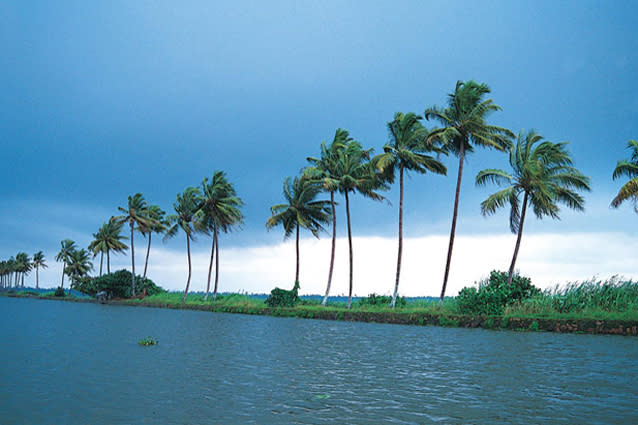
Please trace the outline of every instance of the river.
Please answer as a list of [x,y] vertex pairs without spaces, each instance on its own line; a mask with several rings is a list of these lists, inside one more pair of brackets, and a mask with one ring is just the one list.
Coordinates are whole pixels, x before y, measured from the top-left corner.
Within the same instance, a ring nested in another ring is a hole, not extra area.
[[[103,305],[0,297],[0,423],[7,424],[381,424],[621,424],[638,423],[638,338],[632,337],[519,332],[341,322]],[[137,342],[148,335],[160,341],[157,346],[143,347]]]

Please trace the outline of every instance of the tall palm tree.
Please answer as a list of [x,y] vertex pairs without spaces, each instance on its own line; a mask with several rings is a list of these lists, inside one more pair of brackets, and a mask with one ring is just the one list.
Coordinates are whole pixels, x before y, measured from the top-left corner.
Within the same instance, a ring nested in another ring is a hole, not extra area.
[[66,272],[66,268],[69,261],[71,252],[75,250],[76,248],[75,242],[69,239],[61,240],[61,249],[56,256],[55,259],[58,262],[62,262],[63,264],[61,287],[62,289],[64,286],[64,276]]
[[332,143],[327,147],[324,141],[321,144],[321,154],[320,158],[308,157],[307,159],[312,165],[304,171],[304,175],[311,179],[319,181],[324,191],[330,193],[330,199],[332,222],[332,238],[329,270],[326,291],[321,304],[325,306],[329,296],[333,274],[335,253],[336,249],[336,212],[335,193],[338,189],[338,152],[343,150],[348,142],[353,140],[349,135],[348,131],[338,128],[335,133]]
[[79,279],[88,275],[88,274],[93,268],[90,258],[89,252],[83,248],[81,249],[76,249],[71,252],[69,256],[69,261],[66,270],[71,282],[69,287],[71,288],[77,285]]
[[150,220],[146,223],[141,223],[139,227],[140,232],[146,237],[148,235],[148,244],[145,259],[145,263],[143,275],[146,279],[148,262],[151,245],[151,237],[152,233],[161,234],[165,232],[168,226],[165,216],[166,213],[157,205],[151,205],[147,207],[146,215]]
[[39,289],[39,270],[40,268],[44,269],[48,267],[46,263],[46,260],[44,255],[42,251],[38,251],[33,255],[32,262],[32,266],[35,268],[36,272],[36,289]]
[[224,172],[220,171],[215,171],[212,176],[210,183],[206,177],[203,181],[202,186],[203,200],[201,205],[202,217],[198,222],[205,232],[213,232],[210,262],[207,281],[206,295],[203,300],[207,300],[210,289],[210,284],[214,253],[215,255],[215,281],[213,295],[215,301],[218,288],[219,266],[219,248],[218,235],[220,231],[225,233],[229,231],[234,227],[243,223],[243,215],[240,209],[243,204],[242,200],[238,197],[232,184],[228,181]]
[[[508,277],[508,284],[511,284],[513,274],[522,236],[527,207],[529,205],[540,220],[544,215],[559,220],[559,208],[557,203],[561,203],[572,209],[582,211],[584,207],[584,200],[576,191],[590,191],[589,179],[572,166],[572,160],[566,148],[566,142],[558,143],[544,141],[541,135],[532,130],[526,133],[520,132],[515,144],[510,148],[509,162],[512,168],[511,174],[499,169],[488,169],[480,171],[476,178],[476,185],[484,185],[490,182],[506,187],[490,196],[480,204],[483,215],[491,215],[509,202],[510,208],[510,231],[518,234]],[[523,199],[521,204],[520,199],[521,194]]]
[[130,248],[131,254],[132,273],[131,290],[132,297],[136,295],[135,290],[135,263],[134,240],[134,234],[135,226],[145,226],[150,225],[151,219],[146,215],[147,209],[147,203],[142,194],[137,192],[135,195],[128,197],[128,203],[126,208],[122,207],[118,207],[118,210],[123,214],[114,218],[120,223],[129,223],[130,227],[130,238],[131,244]]
[[300,251],[299,246],[299,240],[300,228],[308,229],[314,237],[319,238],[319,232],[324,230],[322,225],[330,221],[329,201],[315,199],[321,191],[321,186],[312,180],[303,176],[292,179],[286,176],[283,186],[283,193],[286,202],[271,207],[272,216],[268,218],[265,226],[269,229],[279,225],[283,226],[285,240],[295,232],[296,238],[296,258],[295,287],[299,286]]
[[386,190],[389,188],[377,171],[376,165],[370,161],[370,156],[373,151],[372,149],[363,149],[359,142],[352,140],[348,141],[344,149],[337,151],[337,165],[336,169],[337,185],[339,192],[344,194],[347,223],[347,230],[349,246],[349,292],[347,308],[351,307],[353,288],[353,253],[351,223],[350,206],[350,194],[356,192],[375,200],[381,201],[385,198],[378,193],[378,190]]
[[202,201],[202,196],[199,188],[193,187],[187,187],[182,194],[177,193],[177,202],[173,206],[177,214],[168,216],[167,218],[171,226],[167,231],[163,239],[166,239],[175,236],[180,229],[185,233],[187,246],[188,268],[188,275],[183,300],[185,303],[188,292],[191,278],[192,265],[191,267],[190,243],[194,238],[195,229],[194,224],[202,215],[200,208]]
[[611,203],[611,207],[618,208],[625,200],[632,199],[634,210],[638,214],[638,141],[634,140],[630,140],[627,145],[627,148],[631,151],[631,155],[630,159],[625,159],[618,162],[613,174],[613,181],[624,176],[628,177],[629,179],[620,189],[614,198]]
[[384,175],[389,183],[393,183],[397,170],[399,175],[399,189],[400,193],[397,267],[395,284],[391,307],[395,308],[400,278],[403,243],[403,216],[404,194],[404,174],[409,171],[424,174],[428,171],[438,174],[446,174],[447,170],[444,165],[428,153],[440,153],[444,152],[432,143],[427,143],[428,130],[421,123],[422,118],[413,113],[396,112],[393,121],[387,123],[391,142],[384,146],[384,153],[379,155],[376,160],[377,166]]
[[487,124],[486,118],[489,113],[502,109],[490,99],[483,100],[484,96],[491,92],[487,85],[470,80],[466,82],[458,81],[454,93],[448,95],[448,106],[443,109],[434,106],[425,110],[425,119],[433,118],[441,124],[443,128],[433,130],[430,136],[430,140],[439,140],[445,145],[446,149],[459,157],[459,164],[451,229],[448,250],[441,295],[441,303],[444,299],[449,273],[455,234],[463,167],[466,153],[470,153],[474,150],[474,146],[492,148],[503,151],[509,148],[513,134],[507,129]]
[[18,274],[17,277],[19,276],[20,284],[21,287],[24,287],[24,278],[27,273],[31,270],[31,260],[27,253],[21,252],[16,255],[16,270]]

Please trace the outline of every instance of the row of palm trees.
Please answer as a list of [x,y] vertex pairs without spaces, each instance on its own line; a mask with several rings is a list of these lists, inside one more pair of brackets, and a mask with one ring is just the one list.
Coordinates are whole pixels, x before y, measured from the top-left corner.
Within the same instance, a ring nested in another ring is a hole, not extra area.
[[[349,291],[347,307],[351,306],[353,287],[353,260],[349,197],[354,191],[375,200],[385,199],[380,192],[389,188],[398,177],[399,187],[398,248],[396,275],[391,306],[395,306],[399,287],[403,246],[404,177],[409,172],[447,175],[447,169],[439,160],[442,155],[456,155],[459,161],[450,235],[440,299],[444,299],[451,263],[458,211],[461,183],[466,155],[477,147],[490,148],[509,153],[511,172],[495,169],[482,170],[476,177],[476,184],[480,186],[492,183],[505,187],[487,198],[481,205],[482,214],[489,215],[510,204],[510,230],[518,235],[509,271],[510,284],[520,246],[527,208],[530,207],[537,217],[559,218],[559,203],[576,210],[584,210],[584,200],[578,192],[590,190],[589,179],[574,168],[565,142],[557,143],[546,141],[536,131],[520,132],[516,137],[510,130],[488,124],[485,118],[492,112],[501,109],[490,99],[483,99],[490,91],[487,85],[471,81],[459,82],[444,108],[434,106],[426,109],[423,117],[410,113],[398,112],[388,124],[389,141],[383,148],[383,153],[372,157],[372,149],[364,149],[360,143],[352,139],[346,130],[338,129],[331,144],[321,143],[320,157],[307,159],[310,164],[299,177],[284,179],[285,203],[271,206],[272,215],[266,222],[267,228],[283,225],[286,239],[295,231],[297,252],[295,283],[299,278],[299,228],[307,228],[316,238],[326,223],[332,222],[332,245],[326,290],[322,303],[326,304],[330,291],[334,261],[336,236],[335,191],[344,194],[349,248]],[[429,130],[422,124],[423,118],[437,121],[442,126]],[[625,168],[617,172],[638,176],[638,168]],[[315,199],[321,191],[330,193],[330,201]]]
[[10,257],[9,259],[0,261],[0,288],[4,289],[12,287],[24,287],[24,279],[32,270],[36,270],[36,288],[39,288],[39,270],[48,267],[42,251],[38,251],[30,258],[26,252],[18,252],[15,257]]

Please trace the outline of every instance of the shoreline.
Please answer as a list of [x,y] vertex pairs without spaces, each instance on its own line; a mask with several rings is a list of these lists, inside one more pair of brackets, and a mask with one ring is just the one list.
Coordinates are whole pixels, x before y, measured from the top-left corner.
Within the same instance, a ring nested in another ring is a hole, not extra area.
[[[164,308],[180,310],[209,311],[209,312],[303,318],[324,320],[393,324],[419,326],[433,326],[467,328],[478,328],[496,330],[527,331],[533,332],[538,331],[565,333],[609,335],[638,336],[638,320],[582,318],[559,318],[508,316],[474,316],[426,312],[378,311],[351,310],[335,307],[309,307],[301,305],[296,307],[277,307],[227,306],[223,305],[164,302],[119,299],[106,301],[101,304],[134,307]],[[2,296],[13,298],[29,298],[33,299],[100,304],[93,298],[57,297],[47,297],[24,294],[9,294],[3,293]]]

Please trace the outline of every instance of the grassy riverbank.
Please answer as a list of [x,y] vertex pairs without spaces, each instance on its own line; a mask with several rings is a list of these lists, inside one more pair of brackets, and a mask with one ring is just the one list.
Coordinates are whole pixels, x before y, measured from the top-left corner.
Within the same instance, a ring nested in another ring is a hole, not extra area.
[[[108,304],[154,307],[287,317],[418,325],[428,325],[498,329],[632,335],[638,335],[638,284],[631,282],[620,282],[613,279],[605,282],[590,281],[555,289],[507,306],[501,314],[488,315],[463,313],[456,298],[449,298],[440,306],[438,301],[418,299],[406,301],[405,305],[392,309],[386,305],[373,305],[360,301],[354,302],[351,309],[346,308],[345,302],[331,302],[324,308],[316,298],[303,297],[297,306],[288,308],[282,307],[269,308],[264,301],[264,297],[239,294],[222,294],[214,301],[209,298],[206,302],[201,294],[191,294],[182,302],[183,293],[166,292],[141,299],[129,299],[111,300]],[[70,296],[54,297],[52,292],[37,293],[26,290],[2,293],[11,296],[27,296],[48,299],[95,302],[91,299]]]

